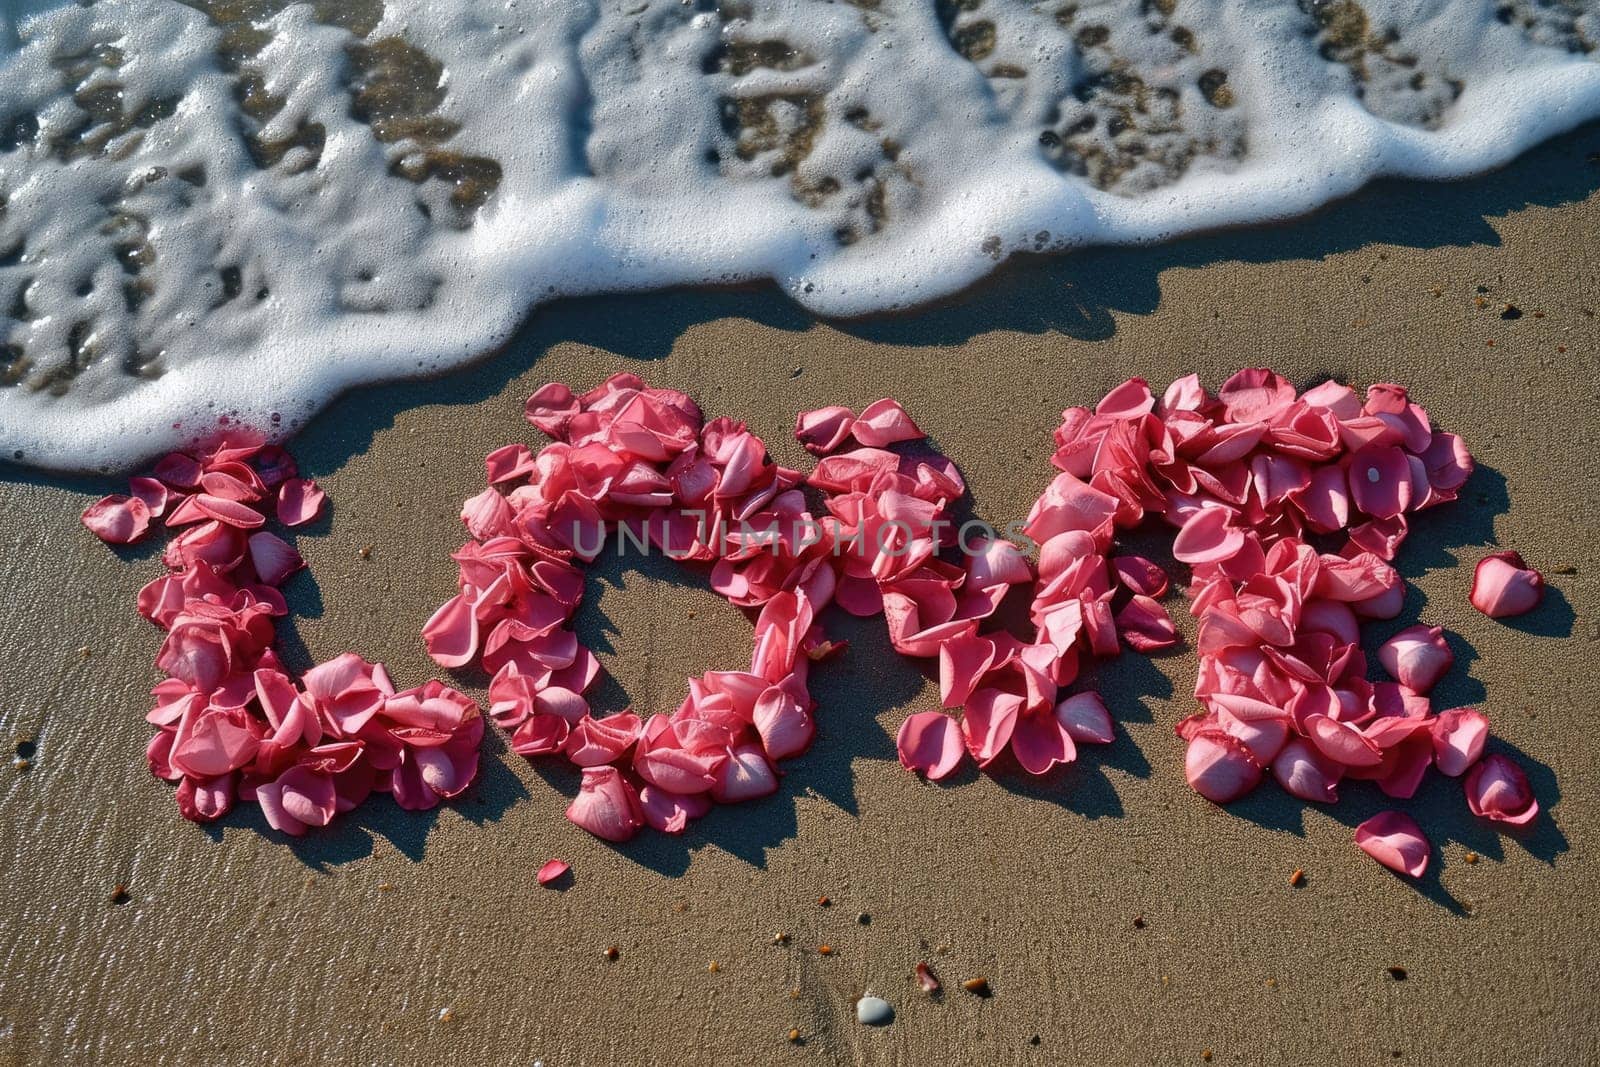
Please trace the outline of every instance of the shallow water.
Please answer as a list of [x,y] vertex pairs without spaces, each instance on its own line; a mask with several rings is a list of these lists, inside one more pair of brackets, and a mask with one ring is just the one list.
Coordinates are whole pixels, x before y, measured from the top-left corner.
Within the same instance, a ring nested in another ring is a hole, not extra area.
[[844,316],[918,304],[964,287],[1013,253],[1139,240],[1305,212],[1382,174],[1445,179],[1495,166],[1537,141],[1600,114],[1600,4],[1581,0],[1288,0],[1037,2],[1026,0],[458,0],[454,1],[106,0],[87,5],[7,0],[0,20],[0,456],[49,467],[119,466],[230,421],[287,434],[349,385],[435,372],[472,360],[505,339],[534,304],[560,295],[770,278],[815,312]]

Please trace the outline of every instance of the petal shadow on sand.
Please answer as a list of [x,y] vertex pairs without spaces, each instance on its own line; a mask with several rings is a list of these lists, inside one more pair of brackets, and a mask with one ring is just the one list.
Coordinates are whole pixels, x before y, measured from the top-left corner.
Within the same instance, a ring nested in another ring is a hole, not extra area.
[[506,763],[515,758],[506,748],[504,738],[489,729],[481,749],[478,777],[464,795],[424,812],[403,810],[390,797],[374,796],[354,810],[338,816],[329,826],[316,829],[300,837],[289,836],[269,827],[258,805],[244,803],[217,821],[200,825],[200,830],[219,843],[229,828],[246,828],[283,845],[308,868],[323,871],[371,856],[378,838],[385,840],[411,862],[421,862],[425,857],[429,835],[442,816],[451,813],[481,828],[498,821],[510,807],[529,798],[527,789]]

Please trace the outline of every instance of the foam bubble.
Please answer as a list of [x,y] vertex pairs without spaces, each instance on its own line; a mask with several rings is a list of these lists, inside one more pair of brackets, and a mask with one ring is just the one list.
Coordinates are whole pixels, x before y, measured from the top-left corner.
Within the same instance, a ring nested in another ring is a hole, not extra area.
[[1600,115],[1600,4],[1575,0],[1143,0],[1043,3],[1021,0],[454,0],[252,0],[103,0],[89,5],[13,0],[0,17],[0,455],[50,467],[121,466],[212,430],[220,417],[286,435],[342,390],[361,383],[445,371],[502,343],[534,304],[555,296],[770,278],[819,314],[850,315],[921,303],[966,287],[1012,253],[1145,240],[1306,212],[1380,175],[1446,179],[1494,167],[1535,142]]

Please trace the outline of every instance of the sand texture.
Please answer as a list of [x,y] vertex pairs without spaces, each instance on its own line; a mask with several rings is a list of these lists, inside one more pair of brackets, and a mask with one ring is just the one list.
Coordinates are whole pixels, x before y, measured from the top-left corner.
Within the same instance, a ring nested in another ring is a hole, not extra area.
[[[79,510],[115,482],[0,471],[0,740],[37,743],[27,771],[0,764],[0,1063],[930,1064],[1267,1062],[1580,1063],[1599,1059],[1600,746],[1594,738],[1600,572],[1600,131],[1591,126],[1489,177],[1451,186],[1382,185],[1310,219],[1271,228],[1018,264],[948,307],[867,323],[819,324],[771,291],[677,293],[578,302],[541,311],[507,351],[451,379],[367,390],[342,399],[293,445],[333,510],[296,539],[311,568],[292,579],[282,644],[297,667],[348,649],[386,662],[402,687],[436,675],[417,630],[453,587],[459,501],[481,488],[486,450],[537,436],[520,417],[525,395],[548,379],[588,386],[623,368],[693,393],[707,411],[745,417],[785,462],[804,464],[790,433],[796,410],[896,395],[969,477],[972,512],[997,523],[1021,518],[1045,482],[1058,413],[1137,373],[1158,386],[1195,369],[1214,387],[1238,366],[1271,365],[1303,386],[1321,377],[1406,382],[1440,425],[1466,435],[1480,465],[1459,502],[1421,515],[1398,564],[1416,586],[1400,619],[1367,628],[1373,643],[1418,618],[1450,629],[1459,664],[1434,693],[1437,707],[1476,703],[1491,715],[1499,749],[1520,758],[1547,813],[1528,835],[1505,836],[1468,814],[1458,782],[1434,775],[1410,803],[1353,784],[1331,810],[1290,800],[1270,784],[1224,811],[1189,792],[1172,724],[1192,710],[1193,653],[1119,657],[1096,678],[1122,731],[1116,743],[1041,781],[1012,770],[931,787],[899,768],[892,739],[902,717],[937,703],[937,682],[890,650],[880,620],[825,619],[851,650],[814,674],[820,734],[771,799],[715,811],[680,839],[648,833],[619,848],[592,839],[562,818],[576,776],[559,761],[524,762],[491,730],[479,783],[460,802],[420,816],[380,799],[299,842],[270,831],[252,806],[204,829],[185,822],[143,760],[157,631],[134,615],[135,591],[160,571],[153,547],[110,552],[77,524]],[[599,706],[669,711],[690,674],[747,660],[749,623],[688,569],[609,556],[594,567],[579,627],[613,674]],[[1492,544],[1516,547],[1551,578],[1542,608],[1506,626],[1467,606],[1472,565]],[[1391,875],[1354,848],[1352,826],[1388,805],[1414,813],[1433,839],[1436,860],[1420,886]],[[895,1005],[891,1026],[857,1025],[853,1000],[869,990]],[[551,856],[573,863],[570,888],[540,889],[533,874]],[[911,974],[923,959],[946,981],[942,999],[922,995]],[[970,996],[959,983],[981,974],[994,995]],[[481,675],[457,678],[481,699]],[[1172,613],[1192,637],[1180,595]]]

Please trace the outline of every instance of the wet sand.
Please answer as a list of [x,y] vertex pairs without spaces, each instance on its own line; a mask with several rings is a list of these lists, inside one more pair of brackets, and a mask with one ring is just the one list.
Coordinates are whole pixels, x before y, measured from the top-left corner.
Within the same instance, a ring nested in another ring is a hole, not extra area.
[[[333,513],[297,537],[311,568],[291,580],[283,643],[297,667],[347,649],[387,662],[401,686],[436,675],[417,630],[452,587],[459,500],[479,489],[487,449],[536,436],[520,417],[523,398],[547,379],[588,386],[623,368],[692,392],[707,410],[747,418],[783,461],[803,461],[790,433],[797,409],[897,395],[968,476],[976,515],[1019,519],[1045,482],[1058,413],[1137,373],[1159,385],[1195,369],[1213,386],[1241,365],[1271,365],[1303,385],[1321,376],[1406,382],[1440,425],[1465,434],[1480,464],[1461,501],[1421,516],[1398,564],[1415,585],[1400,619],[1367,628],[1372,643],[1418,618],[1450,629],[1459,664],[1435,692],[1437,707],[1478,703],[1493,719],[1497,748],[1522,760],[1547,815],[1520,837],[1472,819],[1456,782],[1435,775],[1410,803],[1353,784],[1333,809],[1300,804],[1269,785],[1224,811],[1188,791],[1171,725],[1191,711],[1192,653],[1119,657],[1097,679],[1122,730],[1116,743],[1041,781],[1013,771],[929,787],[896,764],[892,737],[903,716],[936,703],[936,682],[889,650],[880,623],[826,618],[850,652],[815,675],[820,735],[769,800],[717,810],[679,839],[647,833],[619,848],[592,839],[562,818],[576,776],[556,761],[524,762],[490,731],[479,782],[459,803],[416,816],[381,798],[301,841],[281,837],[250,806],[205,829],[186,823],[143,761],[157,631],[134,616],[134,592],[159,571],[154,548],[109,552],[76,523],[81,507],[114,484],[1,471],[0,740],[34,744],[28,771],[0,764],[0,1063],[946,1063],[1183,1062],[1587,1062],[1600,1055],[1600,1000],[1591,971],[1600,940],[1600,746],[1594,742],[1600,485],[1600,131],[1591,126],[1492,176],[1448,187],[1388,184],[1292,225],[1018,264],[950,306],[867,323],[819,324],[771,291],[681,293],[577,302],[541,311],[507,351],[451,379],[366,390],[341,400],[292,445],[301,465],[328,489]],[[686,675],[746,659],[749,623],[688,571],[608,560],[594,568],[579,627],[613,673],[602,706],[675,707]],[[1551,578],[1542,608],[1505,626],[1467,606],[1472,563],[1492,544],[1514,546]],[[1388,805],[1414,813],[1435,844],[1434,864],[1420,886],[1390,874],[1353,847],[1352,825]],[[899,1013],[881,1030],[855,1023],[852,1002],[870,990]],[[533,873],[552,856],[574,865],[565,890],[538,888]],[[911,973],[925,959],[945,981],[942,1000],[921,994]],[[994,995],[979,999],[959,984],[981,974]]]

